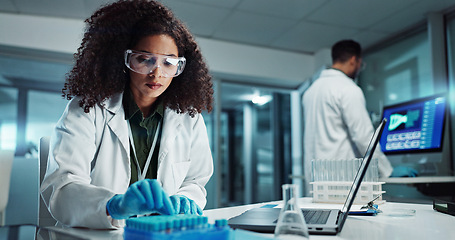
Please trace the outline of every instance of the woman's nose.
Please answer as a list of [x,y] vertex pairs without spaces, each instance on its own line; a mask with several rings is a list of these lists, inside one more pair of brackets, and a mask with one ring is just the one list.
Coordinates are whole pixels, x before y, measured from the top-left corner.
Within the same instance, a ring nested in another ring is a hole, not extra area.
[[158,78],[163,76],[163,72],[162,71],[161,66],[157,65],[149,72],[149,76],[153,76],[157,78]]

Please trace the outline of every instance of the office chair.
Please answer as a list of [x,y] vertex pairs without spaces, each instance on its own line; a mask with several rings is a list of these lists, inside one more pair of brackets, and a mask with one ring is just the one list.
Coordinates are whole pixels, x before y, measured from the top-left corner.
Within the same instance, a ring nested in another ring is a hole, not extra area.
[[23,225],[25,224],[38,225],[39,205],[39,163],[38,158],[28,158],[19,156],[15,156],[13,161],[10,179],[10,183],[8,201],[5,212],[5,225]]
[[[46,173],[49,149],[50,136],[45,136],[40,139],[39,146],[39,151],[40,173],[40,186]],[[42,198],[40,196],[39,201],[39,226],[52,226],[56,224],[56,222],[49,212]]]
[[[9,190],[6,194],[0,192],[0,198],[7,194],[8,202],[4,214],[4,220],[3,225],[8,226],[0,229],[0,240],[5,239],[16,239],[20,240],[31,239],[36,239],[36,226],[38,225],[39,217],[39,161],[37,157],[31,158],[20,156],[14,156],[14,151],[11,151],[10,159],[12,164],[8,182]],[[0,172],[3,172],[4,164],[0,168]],[[0,185],[5,183],[1,179]],[[3,174],[0,178],[4,177]]]
[[12,167],[14,156],[14,151],[8,150],[0,150],[0,226],[3,226],[5,223],[5,213],[9,195],[10,179]]

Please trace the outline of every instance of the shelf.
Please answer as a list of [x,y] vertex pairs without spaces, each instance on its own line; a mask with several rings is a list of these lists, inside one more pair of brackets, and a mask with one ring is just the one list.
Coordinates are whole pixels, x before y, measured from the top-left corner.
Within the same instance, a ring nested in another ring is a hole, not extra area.
[[455,182],[455,177],[453,176],[423,176],[421,177],[410,177],[390,178],[380,179],[380,181],[384,181],[387,184],[410,184],[431,183],[446,183]]

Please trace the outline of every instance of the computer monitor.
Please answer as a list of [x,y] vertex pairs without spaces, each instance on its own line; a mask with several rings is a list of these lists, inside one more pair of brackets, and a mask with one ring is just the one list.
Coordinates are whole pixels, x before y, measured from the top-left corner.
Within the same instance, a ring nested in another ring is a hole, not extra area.
[[434,152],[441,151],[442,147],[445,117],[447,101],[445,95],[436,95],[429,97],[423,98],[401,103],[396,105],[386,106],[383,109],[383,117],[388,120],[380,140],[381,150],[386,154],[418,153],[425,152]]

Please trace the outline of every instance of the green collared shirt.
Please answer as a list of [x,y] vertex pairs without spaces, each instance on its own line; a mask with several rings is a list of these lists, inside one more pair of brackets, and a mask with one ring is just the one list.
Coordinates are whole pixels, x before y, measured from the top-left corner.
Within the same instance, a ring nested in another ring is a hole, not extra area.
[[[123,102],[123,106],[125,110],[125,119],[129,121],[131,128],[134,143],[137,156],[137,160],[140,166],[141,171],[144,171],[144,167],[152,146],[155,135],[158,125],[158,123],[163,121],[164,111],[164,105],[158,98],[157,102],[153,105],[154,109],[147,118],[143,118],[143,115],[139,108],[135,102],[130,89],[126,89],[124,95]],[[162,128],[161,127],[151,160],[149,167],[146,174],[146,178],[151,179],[156,179],[157,177],[158,158]],[[131,143],[130,144],[131,174],[130,185],[138,180],[138,175],[137,166],[133,149]]]

